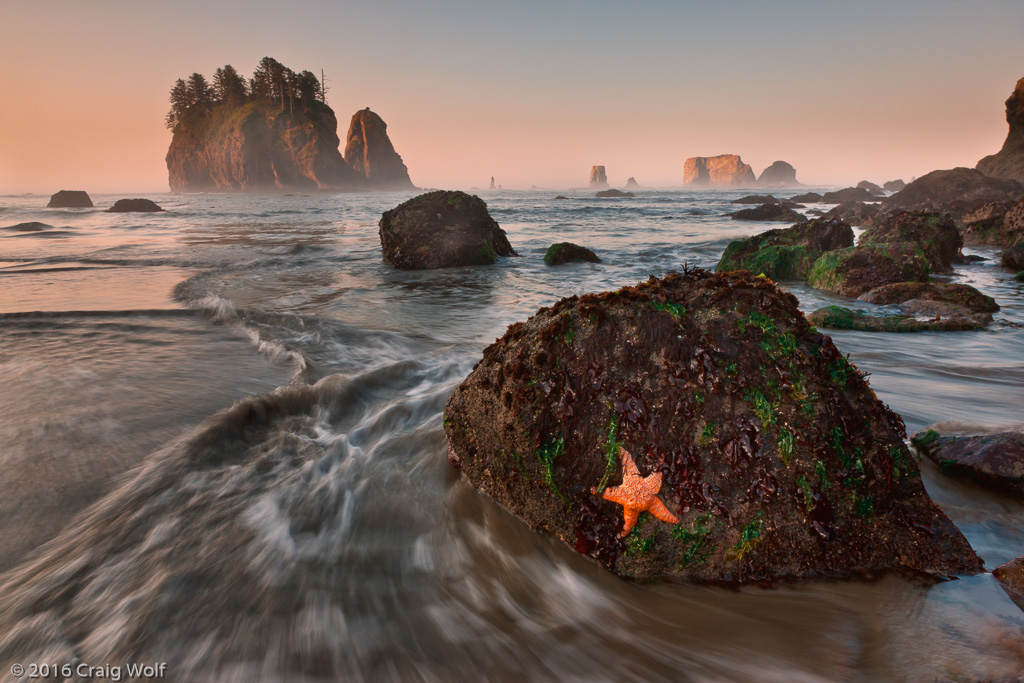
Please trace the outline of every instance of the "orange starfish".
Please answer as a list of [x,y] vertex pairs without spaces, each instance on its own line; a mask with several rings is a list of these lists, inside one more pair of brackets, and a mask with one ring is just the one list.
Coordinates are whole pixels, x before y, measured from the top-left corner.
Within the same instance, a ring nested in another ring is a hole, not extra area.
[[[640,513],[646,510],[662,521],[674,524],[680,520],[656,497],[662,485],[662,472],[656,472],[645,477],[641,476],[630,453],[620,446],[619,451],[623,464],[623,483],[619,486],[607,488],[602,494],[602,498],[623,505],[624,523],[620,537],[627,536],[636,523]],[[596,486],[590,490],[593,495],[597,493]]]

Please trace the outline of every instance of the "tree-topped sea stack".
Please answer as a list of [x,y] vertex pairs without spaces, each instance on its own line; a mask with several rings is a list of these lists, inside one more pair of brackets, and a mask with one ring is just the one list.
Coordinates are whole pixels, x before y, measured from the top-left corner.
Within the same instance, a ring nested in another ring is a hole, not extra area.
[[459,191],[442,191],[438,190],[415,197],[384,213],[379,223],[379,232],[384,258],[395,267],[406,269],[430,269],[458,266],[494,264],[499,256],[517,256],[505,233],[489,214],[485,202],[478,197]]
[[506,330],[449,399],[443,412],[449,462],[460,467],[474,485],[535,528],[552,534],[622,576],[744,582],[792,577],[842,577],[900,571],[941,576],[981,571],[981,563],[961,534],[927,496],[914,460],[905,445],[903,421],[876,398],[863,376],[825,336],[809,328],[793,296],[748,273],[689,271],[610,292],[567,298]]

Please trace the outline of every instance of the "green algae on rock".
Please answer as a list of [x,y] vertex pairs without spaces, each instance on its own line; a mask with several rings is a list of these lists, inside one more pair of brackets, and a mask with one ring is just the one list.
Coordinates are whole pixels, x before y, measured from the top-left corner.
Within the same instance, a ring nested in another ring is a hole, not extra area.
[[519,256],[510,244],[505,233],[490,215],[485,202],[478,197],[459,191],[444,191],[438,190],[415,197],[384,213],[379,223],[379,232],[384,258],[395,267],[405,269],[429,269],[459,266],[494,264],[499,256]]
[[[795,297],[750,273],[688,270],[617,291],[569,297],[512,326],[491,346],[444,406],[444,426],[451,462],[461,467],[471,483],[534,528],[549,533],[624,577],[671,577],[694,581],[750,582],[788,578],[867,576],[896,570],[937,577],[980,571],[981,563],[959,531],[929,499],[905,443],[903,421],[876,398],[863,376],[825,336],[815,331],[799,311]],[[662,473],[659,497],[680,522],[674,525],[645,515],[624,539],[622,507],[600,498],[599,487],[620,485],[623,465],[615,456],[619,446],[632,453],[641,476]]]
[[812,265],[823,252],[853,246],[853,232],[849,225],[841,221],[816,219],[800,223],[790,228],[770,230],[746,239],[731,242],[724,251],[716,270],[720,271],[735,270],[748,270],[755,274],[763,274],[777,281],[806,279]]
[[591,250],[576,244],[567,242],[552,244],[545,253],[544,260],[547,265],[552,266],[581,261],[585,262],[600,263],[600,258]]
[[814,263],[808,276],[808,283],[812,286],[847,296],[855,297],[882,285],[900,282],[928,282],[930,266],[927,258],[916,245],[885,243],[856,246],[825,253]]
[[780,203],[776,202],[774,203],[765,203],[754,208],[740,210],[730,215],[733,220],[766,221],[786,222],[795,223],[806,220],[804,216],[790,208]]
[[808,321],[820,328],[883,332],[961,331],[983,329],[991,319],[991,315],[982,314],[920,320],[910,315],[875,315],[862,311],[834,305],[830,305],[816,310],[807,315]]
[[875,221],[875,225],[864,232],[860,237],[859,244],[864,245],[892,243],[910,244],[921,250],[923,256],[927,259],[931,272],[948,274],[953,272],[952,264],[962,258],[961,249],[963,245],[963,239],[950,216],[934,212],[918,211],[901,211],[886,215]]

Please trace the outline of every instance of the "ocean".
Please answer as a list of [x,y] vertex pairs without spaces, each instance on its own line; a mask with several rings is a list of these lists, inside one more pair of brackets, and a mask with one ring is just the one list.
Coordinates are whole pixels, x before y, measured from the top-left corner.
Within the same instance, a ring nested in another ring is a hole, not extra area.
[[[988,573],[926,587],[902,578],[740,588],[627,582],[522,523],[475,490],[447,462],[441,414],[446,399],[504,328],[569,295],[611,290],[689,266],[713,268],[728,242],[778,225],[729,220],[743,191],[638,191],[636,199],[600,199],[585,191],[480,191],[520,257],[481,267],[403,273],[383,262],[376,228],[381,214],[411,196],[407,194],[150,195],[166,213],[111,214],[104,210],[121,196],[92,195],[96,209],[46,209],[47,196],[0,196],[0,680],[15,680],[12,666],[75,665],[112,668],[164,662],[168,681],[852,681],[1013,680],[1024,675],[1024,615]],[[1024,286],[999,265],[995,249],[965,249],[987,259],[958,268],[951,281],[973,284],[1003,307],[986,331],[904,334],[830,331],[838,347],[866,372],[879,397],[905,418],[909,432],[980,433],[1024,428]],[[921,470],[928,492],[966,536],[990,569],[1024,553],[1024,504],[945,477],[925,462]],[[590,246],[604,262],[546,267],[542,254],[559,240]],[[827,293],[787,282],[805,312],[839,300]],[[26,231],[10,228],[34,220],[47,227]]]

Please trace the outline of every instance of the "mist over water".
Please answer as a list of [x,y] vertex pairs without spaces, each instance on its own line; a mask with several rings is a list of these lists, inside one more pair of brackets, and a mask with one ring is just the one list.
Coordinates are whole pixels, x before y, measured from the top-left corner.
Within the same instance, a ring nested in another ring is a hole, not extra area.
[[[446,398],[505,327],[568,295],[615,289],[689,265],[713,268],[728,241],[772,227],[725,218],[739,192],[644,191],[632,200],[596,199],[590,192],[483,192],[482,196],[521,256],[487,267],[400,273],[380,260],[378,217],[409,194],[173,195],[154,197],[166,214],[44,209],[46,198],[0,197],[0,573],[0,680],[7,680],[12,663],[81,661],[93,665],[165,661],[170,680],[546,680],[745,681],[1012,679],[1024,672],[1024,616],[988,574],[925,588],[892,576],[873,583],[824,582],[738,590],[682,585],[628,583],[523,524],[477,492],[447,462],[440,415]],[[929,426],[966,433],[1022,428],[1024,291],[986,250],[973,250],[990,260],[961,268],[955,281],[972,283],[1003,306],[984,332],[897,334],[837,332],[832,336],[913,432]],[[1024,553],[1024,504],[945,479],[925,462],[925,485],[991,568]],[[542,255],[557,240],[593,248],[605,263],[546,267]],[[822,292],[792,284],[805,312],[838,300]],[[7,229],[30,220],[51,226],[33,231]],[[119,197],[93,196],[98,208]]]

